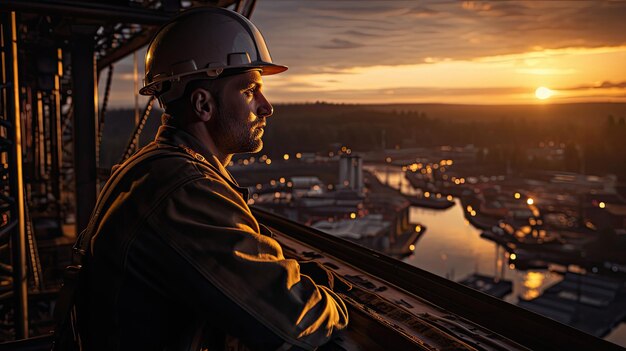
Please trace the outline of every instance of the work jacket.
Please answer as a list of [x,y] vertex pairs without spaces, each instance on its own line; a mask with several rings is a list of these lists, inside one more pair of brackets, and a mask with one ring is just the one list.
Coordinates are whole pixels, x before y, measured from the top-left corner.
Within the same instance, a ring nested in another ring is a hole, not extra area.
[[133,162],[146,153],[159,153],[158,157],[126,166],[123,176],[113,188],[108,204],[99,215],[86,265],[88,281],[88,307],[87,350],[201,350],[225,349],[225,340],[240,340],[252,349],[296,348],[313,349],[329,340],[333,330],[344,328],[348,320],[346,307],[340,298],[328,287],[317,285],[308,276],[300,274],[297,261],[284,258],[280,244],[262,230],[246,204],[247,191],[239,186],[217,159],[194,136],[170,126],[161,126],[155,140],[126,162]]

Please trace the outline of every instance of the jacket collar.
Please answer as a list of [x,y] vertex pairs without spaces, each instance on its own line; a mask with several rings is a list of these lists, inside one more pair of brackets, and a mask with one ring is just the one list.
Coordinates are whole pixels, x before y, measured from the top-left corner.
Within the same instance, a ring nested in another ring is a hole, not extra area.
[[[186,152],[191,154],[200,161],[207,163],[219,173],[230,185],[241,193],[246,201],[248,196],[248,191],[246,188],[240,187],[236,181],[230,173],[202,142],[192,135],[181,129],[167,125],[161,125],[155,138],[155,142],[165,143],[184,148]],[[201,157],[197,157],[199,153]]]

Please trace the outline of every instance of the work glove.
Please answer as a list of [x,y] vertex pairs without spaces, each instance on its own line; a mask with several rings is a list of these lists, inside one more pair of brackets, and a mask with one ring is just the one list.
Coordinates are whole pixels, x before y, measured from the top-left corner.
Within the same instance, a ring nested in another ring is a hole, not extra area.
[[352,290],[352,284],[350,283],[334,271],[315,261],[303,261],[299,262],[300,267],[300,273],[309,277],[318,285],[326,286],[335,292],[346,292]]

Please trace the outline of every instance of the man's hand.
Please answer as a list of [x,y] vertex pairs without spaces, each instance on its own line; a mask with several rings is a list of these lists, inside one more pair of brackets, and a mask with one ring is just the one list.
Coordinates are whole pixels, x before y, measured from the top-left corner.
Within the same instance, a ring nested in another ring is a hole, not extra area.
[[352,290],[352,284],[330,269],[315,261],[301,261],[303,262],[298,262],[300,266],[300,273],[309,276],[316,284],[325,286],[336,292],[346,292]]

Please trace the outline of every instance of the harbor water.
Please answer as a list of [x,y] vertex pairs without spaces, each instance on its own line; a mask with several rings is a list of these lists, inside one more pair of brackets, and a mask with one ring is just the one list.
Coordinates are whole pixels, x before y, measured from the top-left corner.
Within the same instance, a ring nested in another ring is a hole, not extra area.
[[[439,210],[416,207],[410,207],[410,222],[424,224],[428,231],[416,242],[414,253],[405,259],[407,263],[451,280],[459,281],[474,273],[478,273],[499,279],[510,280],[513,284],[513,292],[502,299],[511,303],[515,303],[520,299],[531,299],[540,295],[543,290],[562,280],[561,275],[543,269],[519,270],[509,265],[505,250],[494,243],[480,237],[481,230],[474,227],[463,217],[463,208],[459,199],[454,198],[455,205],[445,210]],[[421,191],[412,187],[405,178],[400,168],[391,166],[374,167],[369,165],[366,169],[374,173],[380,181],[408,195],[418,195]]]
[[[515,305],[519,300],[531,300],[541,295],[544,290],[564,279],[556,270],[561,271],[566,267],[550,266],[546,269],[535,269],[521,270],[510,264],[505,250],[493,242],[480,237],[481,230],[473,226],[464,218],[462,201],[454,197],[454,206],[444,210],[411,207],[409,219],[412,223],[424,225],[427,229],[416,244],[413,254],[403,260],[407,263],[451,280],[459,281],[475,273],[512,282],[512,292],[502,299]],[[384,184],[401,191],[404,195],[418,195],[422,190],[413,188],[405,178],[400,168],[391,166],[367,166],[363,168],[373,173]],[[626,323],[621,323],[603,338],[622,346],[626,346]]]

